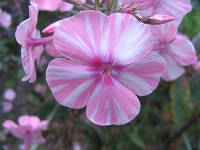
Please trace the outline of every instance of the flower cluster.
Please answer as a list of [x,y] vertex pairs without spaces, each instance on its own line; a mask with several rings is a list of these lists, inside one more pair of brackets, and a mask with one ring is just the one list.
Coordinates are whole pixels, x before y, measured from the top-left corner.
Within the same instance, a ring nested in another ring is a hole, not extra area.
[[22,81],[35,82],[36,78],[35,61],[39,61],[45,47],[47,53],[55,57],[48,65],[46,72],[46,80],[56,100],[62,105],[67,107],[79,109],[86,106],[86,112],[87,116],[93,123],[104,126],[113,124],[120,125],[128,123],[137,116],[140,110],[140,103],[137,96],[144,96],[149,94],[156,89],[161,78],[167,81],[172,81],[178,78],[185,72],[184,66],[188,66],[196,63],[196,57],[195,50],[188,38],[177,33],[177,28],[181,21],[183,16],[191,10],[190,0],[176,0],[172,1],[164,0],[151,0],[147,1],[141,0],[118,0],[118,2],[110,0],[101,1],[95,0],[94,5],[76,0],[67,0],[67,2],[77,6],[78,13],[68,18],[63,19],[53,23],[44,29],[42,33],[49,33],[53,34],[52,36],[41,38],[40,33],[36,28],[39,10],[45,10],[54,11],[61,8],[62,3],[67,3],[60,0],[46,0],[42,1],[32,0],[29,9],[29,18],[19,25],[16,32],[16,38],[18,43],[22,46],[21,53],[22,65],[26,74]]

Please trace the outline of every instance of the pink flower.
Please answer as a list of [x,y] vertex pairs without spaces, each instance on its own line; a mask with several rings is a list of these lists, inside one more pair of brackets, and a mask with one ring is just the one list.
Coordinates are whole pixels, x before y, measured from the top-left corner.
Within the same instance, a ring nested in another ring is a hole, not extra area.
[[8,88],[8,90],[7,88],[3,95],[4,99],[9,101],[13,101],[16,97],[16,93],[12,88]]
[[182,20],[182,17],[190,11],[191,11],[192,7],[190,3],[190,0],[172,0],[174,1],[168,0],[154,0],[154,1],[151,6],[147,9],[146,9],[139,11],[140,14],[144,16],[149,16],[157,14],[166,15],[170,15],[175,17],[176,18],[173,22],[178,26]]
[[45,120],[41,121],[40,120],[37,116],[33,116],[23,115],[25,116],[20,116],[18,120],[19,125],[18,125],[14,122],[11,120],[7,120],[3,123],[3,127],[7,129],[15,136],[24,140],[25,141],[24,146],[25,144],[25,150],[28,150],[28,147],[32,144],[41,144],[45,143],[46,140],[42,135],[41,131],[48,127],[49,121]]
[[54,36],[54,45],[61,54],[70,59],[60,58],[56,58],[50,62],[46,72],[46,76],[48,84],[56,100],[61,104],[65,106],[78,109],[87,106],[86,111],[87,117],[94,123],[100,125],[109,125],[114,124],[119,125],[127,123],[137,116],[140,110],[140,103],[136,95],[147,95],[153,91],[158,85],[160,77],[165,71],[166,65],[165,61],[157,54],[151,51],[153,43],[151,34],[147,26],[135,19],[132,15],[128,14],[115,13],[108,16],[98,11],[84,11],[62,21],[55,31]]
[[22,22],[17,28],[15,35],[17,41],[21,46],[22,44],[21,53],[22,65],[26,74],[26,76],[22,78],[22,81],[26,81],[29,80],[29,82],[33,83],[36,79],[35,61],[39,62],[41,55],[43,52],[43,45],[47,44],[52,43],[52,37],[40,38],[41,37],[39,32],[36,28],[36,26],[38,18],[38,8],[37,4],[33,3],[32,2],[30,7],[29,5],[29,14],[30,18]]
[[3,102],[2,103],[2,111],[3,113],[7,113],[11,111],[13,107],[12,103],[10,102],[5,101]]
[[0,10],[0,27],[8,28],[12,23],[12,19],[10,14],[6,12],[1,10],[1,7]]
[[165,23],[167,24],[149,26],[151,32],[154,38],[154,43],[153,50],[158,53],[164,58],[167,63],[167,69],[165,73],[162,77],[165,81],[170,81],[174,80],[182,75],[185,71],[183,67],[183,66],[187,66],[196,63],[196,59],[197,59],[194,48],[190,41],[184,37],[185,38],[176,37],[177,33],[177,27],[172,23]]

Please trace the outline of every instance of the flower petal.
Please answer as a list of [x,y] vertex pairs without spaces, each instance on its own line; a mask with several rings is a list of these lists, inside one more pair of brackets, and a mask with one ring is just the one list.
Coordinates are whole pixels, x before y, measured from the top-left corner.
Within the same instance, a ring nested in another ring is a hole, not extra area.
[[120,125],[125,124],[129,122],[137,116],[140,110],[140,103],[138,99],[134,93],[133,93],[118,81],[115,79],[111,77],[106,75],[102,75],[101,79],[92,94],[88,103],[86,110],[87,117],[94,123],[102,126],[114,124],[116,125]]
[[51,56],[54,57],[61,57],[62,56],[56,49],[53,44],[47,44],[45,47],[46,52]]
[[28,19],[24,21],[19,24],[17,28],[15,33],[15,37],[17,41],[20,45],[23,45],[24,42],[27,38],[28,34],[28,30],[30,23],[30,19]]
[[149,28],[152,34],[154,41],[153,49],[155,50],[164,48],[170,41],[174,39],[177,33],[177,28],[173,23],[169,22],[164,24],[158,25],[149,25]]
[[163,52],[162,54],[161,52],[161,56],[164,58],[167,63],[167,67],[166,71],[163,75],[162,78],[166,81],[172,81],[176,79],[182,75],[185,71],[183,67],[179,64],[178,65],[175,61],[174,63],[173,57],[169,56],[170,55],[165,52]]
[[29,80],[30,83],[33,83],[36,79],[35,61],[33,57],[35,56],[32,54],[33,52],[31,48],[28,49],[27,44],[24,44],[21,49],[21,53],[22,65],[24,70],[26,74],[26,76],[22,78],[22,81],[25,81]]
[[62,105],[72,108],[81,108],[85,107],[88,101],[90,95],[95,85],[96,81],[95,75],[97,74],[95,68],[89,67],[85,65],[79,64],[79,63],[72,60],[69,60],[61,58],[57,58],[50,62],[46,72],[46,76],[47,82],[56,100]]
[[151,52],[151,53],[141,60],[139,61],[123,67],[121,67],[118,69],[116,69],[116,74],[113,75],[123,84],[137,95],[142,96],[150,94],[157,86],[159,82],[161,75],[164,74],[164,73],[166,69],[166,63],[163,58],[159,55],[153,52]]
[[56,11],[58,8],[61,2],[61,0],[31,0],[31,2],[37,3],[39,7],[40,10],[51,11]]
[[195,64],[197,60],[197,56],[196,56],[194,47],[190,41],[186,39],[178,39],[176,40],[175,40],[168,45],[165,51],[167,51],[168,55],[170,55],[171,59],[177,63],[183,66],[187,66],[193,64]]
[[33,128],[31,129],[36,129],[40,123],[40,119],[36,116],[32,116],[25,115],[21,116],[20,116],[18,120],[19,125],[22,126],[27,126],[29,125]]
[[[63,20],[57,28],[56,28],[54,36],[54,45],[59,52],[63,55],[71,59],[91,64],[92,62],[97,64],[101,62],[113,62],[113,64],[122,64],[124,65],[129,64],[143,58],[151,51],[152,45],[152,38],[151,34],[146,26],[142,23],[136,20],[132,15],[128,14],[115,13],[108,16],[100,12],[94,11],[85,11],[77,14],[72,17]],[[80,26],[80,28],[76,27]]]
[[9,130],[11,128],[17,128],[18,126],[16,123],[11,120],[7,120],[3,122],[2,126],[7,129]]

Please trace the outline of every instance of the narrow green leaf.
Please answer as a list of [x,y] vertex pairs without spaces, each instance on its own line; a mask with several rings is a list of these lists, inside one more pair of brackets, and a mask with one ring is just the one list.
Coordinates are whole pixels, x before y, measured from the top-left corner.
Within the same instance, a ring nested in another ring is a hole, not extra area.
[[172,83],[172,85],[170,89],[170,95],[172,102],[172,110],[173,118],[176,123],[181,123],[184,119],[185,113],[187,113],[186,108],[187,110],[187,104],[190,98],[190,90],[188,86],[188,83],[186,78],[182,77],[183,78],[178,79]]
[[141,149],[145,148],[145,145],[143,140],[135,133],[126,132],[127,136],[130,138],[131,142],[140,148],[143,148]]
[[187,135],[185,134],[187,133],[182,133],[182,136],[185,144],[187,148],[187,150],[192,150],[192,147],[189,140]]

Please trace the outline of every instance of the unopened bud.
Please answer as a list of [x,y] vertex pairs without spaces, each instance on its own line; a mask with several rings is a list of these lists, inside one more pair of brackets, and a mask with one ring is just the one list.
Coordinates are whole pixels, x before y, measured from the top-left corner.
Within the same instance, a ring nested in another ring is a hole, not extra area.
[[132,8],[120,8],[122,13],[126,13],[131,14],[132,12]]
[[148,18],[149,25],[150,24],[155,25],[162,24],[172,21],[176,18],[175,17],[167,15],[154,15]]
[[41,32],[46,34],[53,33],[54,33],[56,27],[60,25],[58,24],[60,24],[62,20],[55,22],[46,27],[46,28]]

